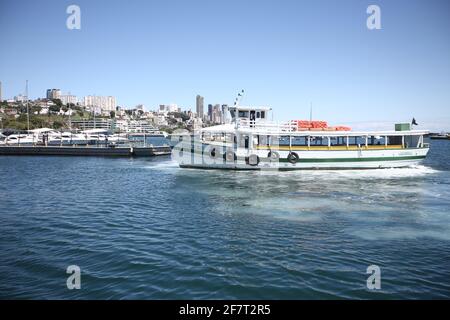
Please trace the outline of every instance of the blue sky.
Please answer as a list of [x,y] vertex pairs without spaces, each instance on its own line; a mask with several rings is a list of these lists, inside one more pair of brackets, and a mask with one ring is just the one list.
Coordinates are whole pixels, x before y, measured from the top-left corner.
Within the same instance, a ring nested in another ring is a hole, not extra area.
[[[116,96],[119,104],[129,107],[142,103],[149,109],[155,109],[159,104],[176,103],[183,107],[195,109],[195,94],[203,94],[206,103],[232,103],[238,90],[245,89],[244,104],[273,106],[276,120],[309,118],[309,104],[313,102],[314,118],[324,119],[336,124],[361,123],[373,126],[387,122],[408,121],[414,116],[422,127],[426,125],[434,129],[450,129],[450,2],[445,0],[417,1],[344,0],[340,1],[193,0],[129,1],[72,0],[46,1],[0,0],[0,79],[3,83],[3,96],[9,98],[23,92],[26,78],[30,81],[30,98],[43,97],[47,88],[56,88],[80,96],[91,94]],[[81,7],[81,30],[67,30],[66,25],[66,9],[71,3]],[[371,3],[381,7],[381,30],[368,30],[366,26],[367,8]]]

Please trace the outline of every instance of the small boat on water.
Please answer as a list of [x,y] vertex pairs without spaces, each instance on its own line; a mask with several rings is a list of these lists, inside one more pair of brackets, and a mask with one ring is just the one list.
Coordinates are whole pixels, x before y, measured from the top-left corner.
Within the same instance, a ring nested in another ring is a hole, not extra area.
[[271,109],[263,107],[243,107],[236,105],[229,109],[232,122],[202,129],[192,135],[172,135],[172,142],[176,143],[172,154],[182,168],[250,170],[272,169],[287,170],[310,169],[367,169],[415,166],[425,158],[429,150],[429,144],[424,142],[424,136],[428,134],[428,130],[411,130],[409,123],[396,125],[395,131],[353,131],[347,127],[329,127],[325,121],[292,121],[282,124],[277,124],[268,120]]
[[450,140],[450,134],[445,133],[442,133],[438,134],[432,135],[431,134],[430,139],[437,140]]

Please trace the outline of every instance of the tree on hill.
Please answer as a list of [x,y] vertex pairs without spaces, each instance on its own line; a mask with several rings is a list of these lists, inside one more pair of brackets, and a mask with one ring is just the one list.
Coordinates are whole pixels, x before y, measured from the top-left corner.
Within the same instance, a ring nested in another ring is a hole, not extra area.
[[52,99],[53,103],[55,103],[60,109],[62,106],[63,105],[61,100],[59,99]]
[[184,121],[185,121],[189,120],[189,116],[184,113],[180,112],[171,112],[173,113],[169,113],[169,114],[174,116],[176,118],[180,118]]
[[61,106],[55,105],[53,105],[49,107],[49,113],[59,113],[61,109]]

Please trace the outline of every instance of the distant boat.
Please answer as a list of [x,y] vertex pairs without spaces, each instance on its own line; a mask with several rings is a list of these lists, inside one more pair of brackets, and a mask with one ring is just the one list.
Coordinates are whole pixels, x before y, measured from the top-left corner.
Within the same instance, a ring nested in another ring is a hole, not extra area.
[[440,134],[432,135],[431,134],[430,139],[437,140],[450,140],[450,134],[442,133]]

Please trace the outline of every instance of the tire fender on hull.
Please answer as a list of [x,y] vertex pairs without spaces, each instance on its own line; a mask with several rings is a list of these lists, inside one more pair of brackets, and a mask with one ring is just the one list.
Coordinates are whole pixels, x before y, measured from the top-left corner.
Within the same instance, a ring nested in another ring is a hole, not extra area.
[[299,155],[295,152],[290,152],[288,155],[287,160],[292,164],[294,164],[298,162],[299,160]]
[[258,155],[254,154],[252,154],[245,158],[246,162],[247,165],[256,166],[260,163],[260,159]]

